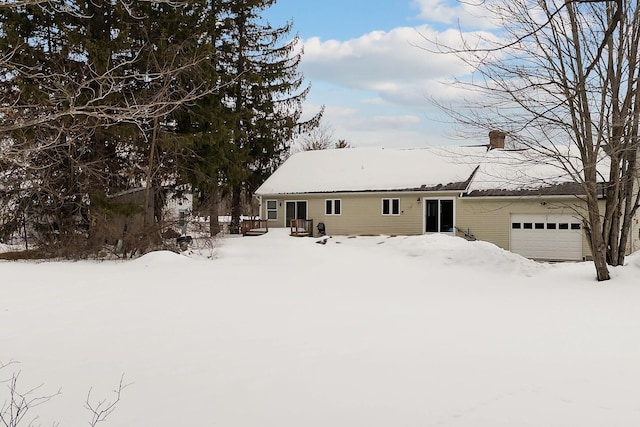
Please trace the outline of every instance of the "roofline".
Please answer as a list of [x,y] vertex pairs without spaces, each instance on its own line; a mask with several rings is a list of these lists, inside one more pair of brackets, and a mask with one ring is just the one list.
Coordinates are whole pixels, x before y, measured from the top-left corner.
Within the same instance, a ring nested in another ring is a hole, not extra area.
[[466,186],[461,194],[461,198],[463,194],[467,194],[469,192],[469,188],[473,182],[473,180],[480,167],[480,165],[477,165],[475,169],[473,171],[469,178]]
[[432,193],[448,193],[459,194],[462,189],[422,189],[394,189],[390,190],[359,190],[349,191],[345,190],[339,191],[325,191],[278,193],[253,193],[259,197],[278,196],[301,195],[313,195],[332,194],[330,195],[345,194],[355,195],[362,194],[372,194],[379,193],[383,194],[394,193],[419,194]]
[[569,194],[561,195],[543,195],[539,194],[531,195],[509,195],[501,196],[497,195],[483,196],[473,196],[466,194],[461,194],[461,198],[463,198],[466,200],[486,200],[490,199],[501,200],[508,199],[512,200],[525,199],[565,199],[570,198],[575,199],[586,200],[586,196],[584,195]]

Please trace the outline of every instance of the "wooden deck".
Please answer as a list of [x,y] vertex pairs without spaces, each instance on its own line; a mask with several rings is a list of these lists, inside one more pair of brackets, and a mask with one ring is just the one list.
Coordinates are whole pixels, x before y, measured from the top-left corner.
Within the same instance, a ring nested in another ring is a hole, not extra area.
[[243,220],[241,224],[241,231],[243,236],[253,236],[262,235],[268,232],[268,220],[252,219],[249,220]]
[[313,237],[313,220],[292,219],[290,223],[290,235],[297,237]]

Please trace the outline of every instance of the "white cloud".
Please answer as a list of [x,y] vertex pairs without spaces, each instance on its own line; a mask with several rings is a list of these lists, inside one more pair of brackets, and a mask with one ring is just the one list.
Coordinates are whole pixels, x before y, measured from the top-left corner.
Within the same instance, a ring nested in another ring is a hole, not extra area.
[[435,22],[450,25],[459,25],[463,28],[481,28],[486,29],[495,28],[494,23],[487,13],[485,0],[477,0],[454,2],[443,0],[414,0],[413,3],[417,6],[420,11],[418,18],[422,19],[428,22]]
[[473,7],[461,4],[454,6],[435,0],[418,0],[414,3],[421,9],[420,19],[447,24],[440,29],[432,24],[413,27],[399,27],[389,31],[373,31],[349,40],[326,40],[316,37],[301,41],[304,48],[301,70],[313,86],[309,98],[309,103],[326,106],[324,121],[333,127],[337,138],[344,138],[357,146],[423,146],[427,144],[446,145],[454,142],[447,135],[453,134],[451,122],[433,103],[432,98],[444,105],[454,104],[463,98],[477,96],[451,84],[455,78],[468,79],[473,70],[456,55],[436,53],[435,42],[452,48],[461,47],[463,39],[479,43],[496,38],[489,32],[481,31],[462,33],[451,24],[456,18],[478,20],[477,16],[472,18]]
[[431,86],[454,76],[466,75],[472,70],[458,58],[453,55],[430,52],[427,48],[429,44],[428,40],[438,40],[443,43],[453,46],[460,44],[460,34],[451,30],[439,33],[427,25],[413,28],[407,27],[397,28],[389,32],[374,31],[355,39],[340,42],[335,40],[323,41],[317,37],[304,41],[304,52],[302,68],[305,75],[311,82],[320,81],[347,88],[374,92],[377,97],[390,103],[423,105],[428,94],[432,92]]
[[403,109],[379,108],[374,103],[372,111],[370,104],[361,104],[359,109],[346,108],[333,103],[327,104],[324,119],[334,130],[335,139],[345,139],[354,146],[361,147],[371,146],[382,147],[389,147],[394,146],[399,147],[424,146],[429,143],[441,145],[438,139],[442,140],[441,132],[435,130],[433,124],[428,123],[424,111],[414,114],[410,112],[402,113]]
[[416,116],[412,115],[403,115],[401,116],[376,116],[372,118],[372,123],[385,129],[388,128],[399,128],[404,126],[417,124],[420,122],[420,118]]
[[363,99],[362,102],[363,104],[374,105],[383,105],[386,103],[385,102],[382,98],[376,97],[372,97],[374,98]]

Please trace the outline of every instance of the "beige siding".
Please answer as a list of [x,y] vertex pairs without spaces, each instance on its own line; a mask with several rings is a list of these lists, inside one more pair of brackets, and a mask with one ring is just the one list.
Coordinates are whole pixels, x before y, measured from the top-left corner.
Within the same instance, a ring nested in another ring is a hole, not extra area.
[[[285,227],[285,207],[286,201],[296,201],[303,200],[308,202],[308,219],[313,219],[315,228],[320,221],[324,223],[328,233],[339,235],[415,235],[422,234],[424,225],[423,212],[423,197],[456,197],[451,193],[389,193],[326,194],[282,197],[284,196],[263,196],[261,214],[266,218],[266,200],[278,200],[278,219],[270,222],[269,227]],[[400,215],[382,215],[382,198],[400,200]],[[325,215],[325,202],[329,199],[341,199],[341,215]]]
[[[267,200],[277,200],[278,218],[269,222],[269,228],[285,227],[285,201],[306,201],[308,208],[307,219],[313,219],[315,234],[318,222],[324,222],[328,234],[343,235],[418,235],[424,232],[424,198],[455,198],[455,223],[459,236],[467,231],[478,239],[490,242],[509,251],[510,243],[510,214],[575,214],[576,210],[584,212],[584,203],[575,198],[560,199],[554,198],[536,199],[498,198],[457,198],[457,193],[440,192],[440,193],[361,193],[283,196],[262,196],[261,214],[265,219]],[[382,215],[382,198],[400,198],[400,215]],[[341,215],[325,215],[325,203],[327,199],[341,199]],[[584,235],[582,249],[585,258],[590,256],[590,248]]]
[[[390,193],[383,196],[363,194],[353,195],[334,195],[326,197],[323,196],[310,200],[310,211],[315,223],[324,222],[328,233],[363,235],[369,234],[376,235],[380,234],[389,235],[397,234],[404,235],[421,234],[422,205],[416,201],[418,197],[404,194]],[[400,215],[382,215],[382,198],[391,199],[400,199]],[[340,199],[342,207],[342,215],[325,215],[325,202],[327,198]]]
[[[584,213],[584,203],[574,198],[566,199],[501,199],[463,198],[458,200],[457,225],[460,229],[469,232],[478,239],[491,242],[502,248],[509,250],[510,236],[510,214],[563,214],[567,215],[576,214],[576,210]],[[591,252],[586,237],[583,232],[582,252],[584,257],[590,257]]]

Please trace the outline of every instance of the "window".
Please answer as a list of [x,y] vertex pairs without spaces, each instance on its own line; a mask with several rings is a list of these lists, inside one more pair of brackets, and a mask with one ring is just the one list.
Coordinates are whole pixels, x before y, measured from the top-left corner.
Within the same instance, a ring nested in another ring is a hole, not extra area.
[[555,230],[556,228],[556,223],[547,223],[547,229],[549,230],[553,230],[551,229]]
[[581,228],[581,224],[579,223],[572,223],[571,226],[571,230],[580,230]]
[[325,200],[325,215],[341,215],[341,200],[339,199],[329,199]]
[[521,229],[521,223],[512,223],[512,229]]
[[277,220],[278,218],[277,205],[277,201],[275,200],[267,200],[266,203],[266,209],[267,219],[270,220]]
[[397,199],[382,199],[382,215],[399,215],[400,213],[400,199],[395,198]]
[[559,223],[559,229],[561,230],[565,230],[569,229],[569,224],[567,223]]
[[544,223],[535,223],[535,229],[544,229]]
[[531,223],[524,223],[524,224],[523,228],[526,229],[532,229],[533,227],[532,228],[533,224]]

